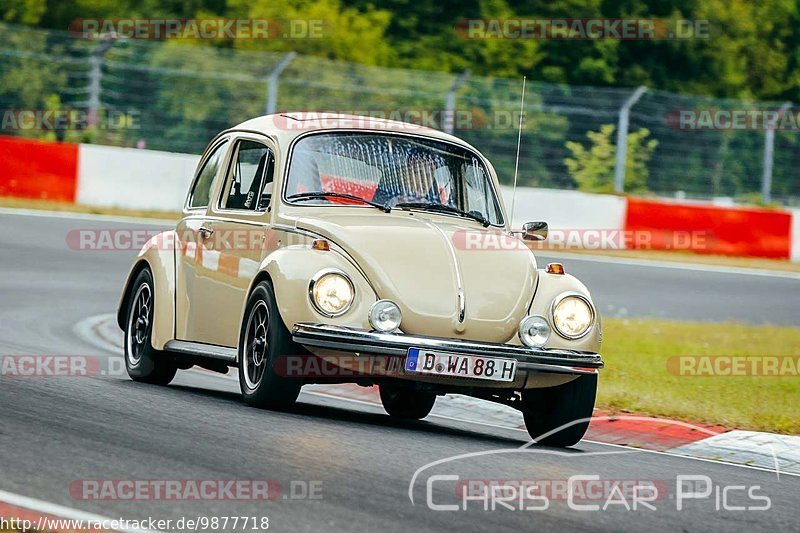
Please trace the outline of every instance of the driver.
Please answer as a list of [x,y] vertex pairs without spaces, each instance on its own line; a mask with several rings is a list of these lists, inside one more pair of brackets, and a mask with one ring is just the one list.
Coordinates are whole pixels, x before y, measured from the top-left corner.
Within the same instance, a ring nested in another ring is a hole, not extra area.
[[403,164],[392,167],[392,174],[384,174],[376,190],[372,201],[383,205],[394,206],[401,203],[412,202],[420,202],[440,204],[442,203],[438,189],[435,174],[436,169],[433,161],[429,158],[422,156],[411,156]]

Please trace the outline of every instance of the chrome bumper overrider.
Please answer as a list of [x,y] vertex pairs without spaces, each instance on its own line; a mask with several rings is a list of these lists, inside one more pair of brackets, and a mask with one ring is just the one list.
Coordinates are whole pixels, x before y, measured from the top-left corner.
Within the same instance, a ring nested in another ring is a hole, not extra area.
[[464,354],[511,358],[516,359],[518,369],[575,374],[596,373],[603,365],[600,354],[557,349],[532,348],[523,346],[433,337],[408,335],[400,333],[383,333],[339,326],[308,323],[297,323],[292,331],[293,340],[303,346],[370,355],[406,356],[408,349],[412,347]]

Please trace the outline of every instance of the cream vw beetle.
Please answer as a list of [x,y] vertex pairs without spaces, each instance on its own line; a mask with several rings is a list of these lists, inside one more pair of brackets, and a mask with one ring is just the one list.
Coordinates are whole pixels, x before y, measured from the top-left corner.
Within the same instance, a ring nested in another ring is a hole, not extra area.
[[378,387],[385,411],[396,418],[421,419],[431,411],[437,395],[457,393],[506,404],[521,410],[531,437],[541,444],[568,446],[577,443],[586,431],[595,401],[601,337],[600,319],[586,287],[555,263],[541,270],[523,240],[540,240],[546,237],[546,223],[528,223],[519,231],[512,230],[501,200],[495,170],[478,151],[452,135],[404,123],[343,115],[280,114],[254,118],[216,136],[200,160],[178,227],[151,239],[133,264],[120,303],[117,321],[125,333],[125,361],[132,380],[167,385],[178,370],[197,365],[222,372],[237,366],[243,401],[258,407],[283,408],[294,403],[303,384],[315,382],[351,382]]

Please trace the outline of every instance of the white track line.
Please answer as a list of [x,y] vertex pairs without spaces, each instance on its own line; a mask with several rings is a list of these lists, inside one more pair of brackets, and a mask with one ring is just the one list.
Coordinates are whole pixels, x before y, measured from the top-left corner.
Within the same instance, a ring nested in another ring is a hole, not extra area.
[[[32,498],[0,490],[0,502],[6,503],[14,506],[46,514],[54,517],[79,521],[97,523],[111,523],[119,520],[90,513],[67,507]],[[149,533],[154,530],[130,529],[117,529],[123,533]]]
[[116,355],[121,355],[122,345],[117,345],[100,335],[97,328],[101,325],[111,320],[116,321],[116,316],[110,313],[91,316],[78,322],[73,329],[78,338],[91,345],[104,351],[112,353]]
[[159,219],[117,215],[109,215],[64,211],[40,210],[33,209],[0,207],[0,215],[25,216],[44,218],[61,218],[119,222],[140,224],[147,225],[168,226],[175,227],[177,220]]

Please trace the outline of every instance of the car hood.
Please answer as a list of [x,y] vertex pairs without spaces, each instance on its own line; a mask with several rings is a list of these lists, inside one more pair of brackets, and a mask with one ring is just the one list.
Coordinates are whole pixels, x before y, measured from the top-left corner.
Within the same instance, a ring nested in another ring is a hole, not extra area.
[[324,236],[343,248],[363,270],[379,297],[396,301],[403,314],[401,329],[410,334],[451,337],[494,342],[507,342],[516,335],[519,322],[525,315],[534,295],[537,273],[534,255],[518,238],[507,235],[501,228],[483,228],[468,220],[454,217],[430,215],[416,211],[396,211],[383,215],[340,214],[297,219],[295,226]]

